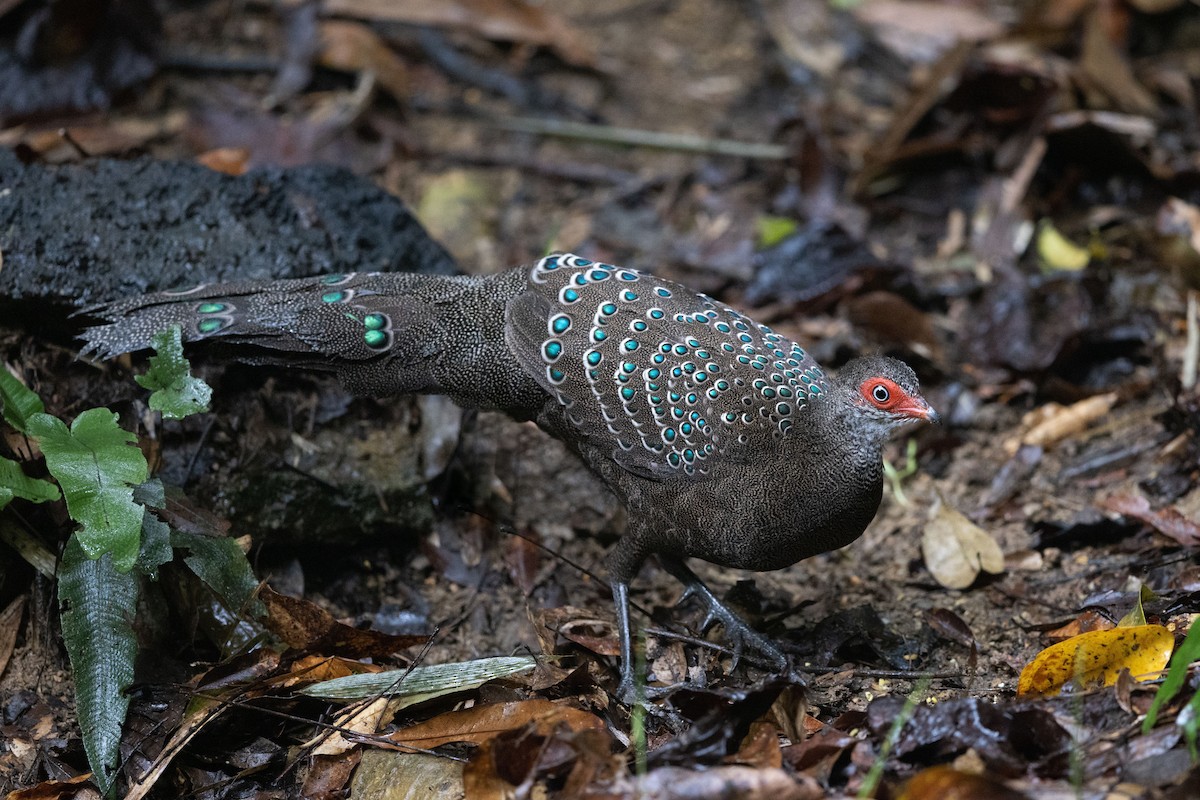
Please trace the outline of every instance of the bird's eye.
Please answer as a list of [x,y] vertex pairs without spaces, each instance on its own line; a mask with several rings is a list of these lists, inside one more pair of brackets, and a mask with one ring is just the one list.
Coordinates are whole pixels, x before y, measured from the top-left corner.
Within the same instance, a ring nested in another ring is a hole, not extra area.
[[890,391],[882,384],[877,384],[872,390],[872,397],[877,403],[884,404],[888,402],[890,398]]

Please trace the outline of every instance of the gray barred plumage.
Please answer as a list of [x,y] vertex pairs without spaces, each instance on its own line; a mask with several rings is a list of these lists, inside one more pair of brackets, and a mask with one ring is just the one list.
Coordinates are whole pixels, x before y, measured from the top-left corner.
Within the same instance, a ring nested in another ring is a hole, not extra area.
[[723,304],[647,273],[562,254],[492,276],[450,277],[388,273],[214,285],[129,299],[87,310],[108,323],[85,331],[86,352],[105,357],[147,347],[153,335],[178,323],[186,341],[211,340],[242,360],[332,371],[351,392],[378,396],[410,392],[446,394],[466,406],[499,409],[520,420],[531,420],[572,447],[629,509],[629,529],[609,557],[622,643],[621,698],[633,696],[627,585],[652,553],[708,605],[709,619],[722,622],[736,650],[747,644],[783,663],[781,651],[723,607],[683,563],[685,556],[755,570],[776,569],[854,541],[874,517],[882,495],[881,450],[891,430],[910,421],[936,419],[909,367],[893,359],[874,357],[852,361],[831,379],[802,347]]

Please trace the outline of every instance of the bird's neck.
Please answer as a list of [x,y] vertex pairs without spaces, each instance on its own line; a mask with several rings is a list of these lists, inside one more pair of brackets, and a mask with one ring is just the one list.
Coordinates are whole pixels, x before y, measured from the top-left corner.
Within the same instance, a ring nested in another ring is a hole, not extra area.
[[810,423],[806,429],[806,444],[821,451],[827,465],[840,472],[873,480],[880,480],[882,473],[882,451],[887,435],[869,424],[865,424],[840,388],[835,388],[812,399]]

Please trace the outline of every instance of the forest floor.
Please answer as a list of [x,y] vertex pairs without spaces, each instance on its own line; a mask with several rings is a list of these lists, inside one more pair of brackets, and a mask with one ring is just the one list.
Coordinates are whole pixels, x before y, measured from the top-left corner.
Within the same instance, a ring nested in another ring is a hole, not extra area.
[[[163,587],[138,611],[142,649],[122,751],[120,786],[156,797],[544,797],[838,797],[1197,797],[1200,781],[1174,701],[1148,733],[1141,726],[1157,685],[1128,653],[1064,693],[1020,686],[1022,673],[1048,645],[1129,622],[1164,626],[1180,641],[1200,608],[1200,394],[1195,379],[1200,278],[1200,131],[1196,126],[1200,13],[1192,3],[1026,4],[793,0],[623,0],[619,3],[450,0],[428,15],[415,4],[339,0],[321,17],[236,2],[201,2],[165,13],[161,30],[124,32],[156,41],[158,72],[119,93],[109,110],[16,116],[0,108],[0,144],[47,168],[103,157],[195,160],[229,172],[321,162],[343,165],[402,199],[466,273],[491,273],[560,250],[661,274],[733,305],[805,346],[832,371],[858,353],[884,352],[912,363],[943,424],[904,430],[885,452],[893,469],[878,516],[857,543],[773,573],[751,574],[694,563],[700,577],[785,646],[805,687],[745,658],[734,668],[717,628],[706,635],[675,581],[652,562],[633,585],[651,671],[663,686],[687,681],[641,725],[614,699],[616,639],[603,559],[625,525],[622,509],[561,444],[492,412],[459,412],[438,398],[351,399],[332,379],[193,358],[217,391],[212,413],[183,423],[155,423],[123,362],[95,367],[33,325],[0,326],[0,358],[58,414],[98,397],[138,430],[165,483],[186,492],[188,512],[243,540],[257,574],[278,592],[310,601],[350,627],[433,639],[374,663],[431,665],[527,653],[539,669],[409,706],[370,705],[374,730],[336,705],[287,694],[283,680],[302,658],[357,657],[326,642],[299,653],[221,652],[194,586]],[[0,630],[0,789],[22,798],[88,796],[69,665],[59,637],[54,586],[5,550],[1,566]],[[187,700],[235,674],[263,683],[223,714],[200,720]],[[72,529],[62,513],[38,534],[53,551]],[[314,740],[317,721],[346,727],[337,744]],[[504,725],[482,710],[504,704]]]

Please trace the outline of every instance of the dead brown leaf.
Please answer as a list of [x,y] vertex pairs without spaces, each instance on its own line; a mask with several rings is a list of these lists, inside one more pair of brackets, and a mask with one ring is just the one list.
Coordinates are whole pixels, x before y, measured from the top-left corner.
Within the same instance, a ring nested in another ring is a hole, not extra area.
[[351,753],[334,755],[317,755],[310,760],[300,795],[308,800],[339,800],[348,796],[346,789],[361,758],[361,751],[357,750]]
[[1065,625],[1046,631],[1044,635],[1052,641],[1062,641],[1089,632],[1099,630],[1109,630],[1116,627],[1115,623],[1094,610],[1087,610],[1080,614],[1073,620]]
[[1107,497],[1099,502],[1100,507],[1109,512],[1141,521],[1185,547],[1192,547],[1200,545],[1200,524],[1186,517],[1174,507],[1168,507],[1158,510],[1152,510],[1147,499],[1140,495],[1118,493]]
[[548,654],[555,652],[557,634],[600,655],[615,656],[620,654],[614,619],[609,615],[599,615],[593,610],[569,606],[563,606],[558,608],[538,610],[535,614],[535,627],[544,652]]
[[424,722],[397,731],[386,737],[395,743],[423,748],[432,748],[451,742],[483,743],[506,731],[521,729],[528,726],[541,735],[548,735],[561,724],[574,731],[605,729],[604,722],[594,715],[575,707],[539,698],[529,700],[478,706],[458,711],[447,712]]
[[397,636],[374,631],[357,629],[337,621],[330,614],[309,601],[280,594],[263,585],[259,598],[266,604],[268,610],[267,627],[292,648],[321,652],[334,652],[352,658],[370,657],[379,658],[390,656],[399,651],[429,641],[427,636]]
[[945,765],[939,765],[922,770],[911,778],[899,796],[899,800],[1022,800],[1027,796],[989,777],[961,771]]
[[926,613],[926,620],[931,628],[943,638],[957,643],[963,646],[973,648],[977,646],[976,640],[969,626],[959,615],[948,609],[942,608],[935,608]]
[[45,781],[29,788],[13,791],[6,795],[5,800],[99,800],[101,794],[90,784],[92,773],[88,772],[65,780],[55,780]]
[[362,19],[462,29],[487,38],[549,47],[566,62],[575,66],[591,68],[595,66],[594,48],[579,31],[572,27],[560,16],[548,10],[549,6],[532,5],[521,0],[449,0],[433,3],[422,0],[329,0],[324,5],[325,13]]
[[329,20],[320,24],[320,50],[318,58],[320,64],[331,69],[354,73],[368,71],[373,73],[380,86],[388,92],[398,102],[403,103],[409,94],[410,78],[407,66],[386,43],[367,25],[355,22]]
[[794,770],[822,782],[827,781],[836,764],[842,760],[846,752],[858,744],[859,740],[845,732],[832,726],[827,726],[822,729],[815,731],[804,741],[790,745],[782,750],[783,757]]
[[242,175],[248,170],[250,153],[246,148],[238,147],[221,147],[202,153],[196,157],[197,162],[214,171],[233,176]]
[[327,657],[319,655],[310,655],[299,659],[292,663],[288,673],[268,681],[267,685],[280,687],[321,682],[354,674],[383,672],[385,667],[356,660],[339,657]]
[[512,784],[499,775],[497,757],[490,742],[485,742],[464,766],[462,776],[464,796],[477,800],[509,800],[515,795]]
[[12,601],[0,614],[0,677],[4,674],[12,654],[20,628],[27,599],[27,595],[21,595]]
[[725,759],[725,763],[738,764],[764,769],[779,769],[782,765],[782,755],[779,738],[779,731],[773,723],[761,719],[752,723],[747,734],[740,744],[737,752]]

